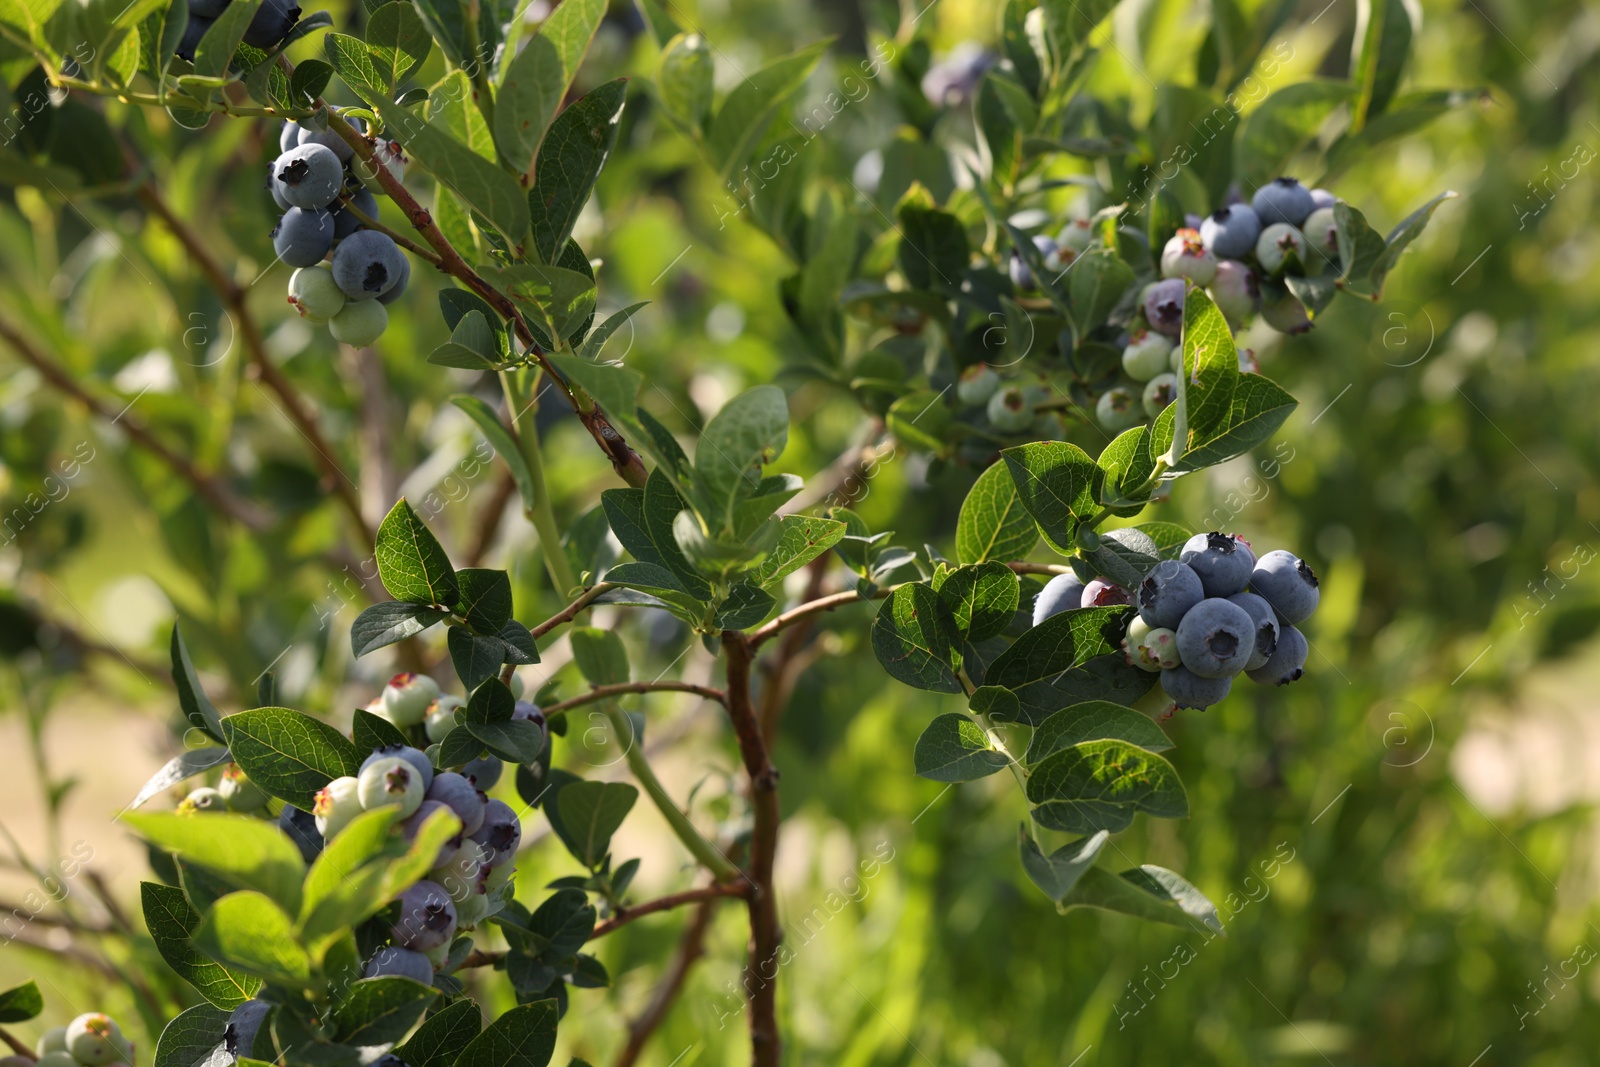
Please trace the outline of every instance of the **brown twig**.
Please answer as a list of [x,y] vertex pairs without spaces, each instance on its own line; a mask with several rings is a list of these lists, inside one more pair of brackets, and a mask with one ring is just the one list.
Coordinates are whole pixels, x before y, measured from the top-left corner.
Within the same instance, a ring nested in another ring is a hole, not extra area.
[[8,1031],[0,1027],[0,1039],[18,1055],[31,1061],[36,1060],[33,1050],[29,1048]]
[[225,270],[191,226],[177,215],[150,181],[138,186],[138,197],[163,221],[189,254],[230,311],[256,375],[281,401],[285,415],[307,441],[314,461],[322,470],[326,486],[339,500],[349,515],[363,545],[373,545],[376,534],[366,521],[354,485],[335,460],[333,448],[322,433],[314,417],[294,386],[269,357],[259,325],[247,307],[247,291]]
[[637,905],[618,910],[614,917],[597,924],[590,936],[590,940],[598,939],[641,917],[689,904],[728,897],[747,897],[752,890],[748,882],[725,882],[721,882],[665,896]]
[[[814,655],[802,655],[811,633],[812,616],[807,616],[786,630],[774,654],[760,664],[765,680],[762,693],[759,720],[763,735],[768,738],[774,737],[783,710],[787,705],[801,671],[815,659]],[[828,568],[828,555],[822,555],[808,564],[808,581],[801,602],[810,602],[821,598]]]
[[[748,634],[748,642],[752,648],[757,648],[786,628],[817,613],[828,611],[864,599],[854,590],[846,590],[803,603]],[[879,590],[879,595],[887,595],[889,590]]]
[[23,359],[57,390],[79,401],[95,416],[117,427],[136,444],[162,461],[190,486],[200,498],[219,512],[252,529],[267,529],[271,524],[271,517],[267,512],[236,494],[223,482],[200,471],[186,458],[164,443],[137,417],[126,411],[120,413],[82,387],[67,370],[46,355],[7,320],[0,319],[0,334]]
[[665,1019],[673,1003],[681,992],[690,971],[704,952],[704,943],[717,902],[713,899],[702,902],[695,908],[680,940],[679,945],[669,969],[664,973],[645,1008],[629,1024],[627,1042],[613,1067],[633,1067],[648,1042]]
[[681,692],[694,694],[708,700],[726,703],[726,695],[722,690],[707,686],[679,681],[657,681],[623,683],[600,686],[567,700],[542,709],[547,720],[571,709],[597,701],[624,695],[654,692]]
[[570,604],[560,612],[534,627],[530,628],[530,634],[535,639],[543,636],[560,625],[573,619],[581,611],[606,592],[617,587],[610,583],[602,582],[587,589]]
[[781,935],[774,884],[774,868],[781,814],[777,793],[779,773],[772,763],[750,695],[750,679],[754,648],[751,639],[739,631],[723,631],[722,642],[727,662],[727,705],[749,781],[748,794],[753,816],[747,877],[754,883],[747,899],[751,931],[744,981],[748,1001],[753,1067],[779,1067],[781,1046],[776,1013],[776,983]]

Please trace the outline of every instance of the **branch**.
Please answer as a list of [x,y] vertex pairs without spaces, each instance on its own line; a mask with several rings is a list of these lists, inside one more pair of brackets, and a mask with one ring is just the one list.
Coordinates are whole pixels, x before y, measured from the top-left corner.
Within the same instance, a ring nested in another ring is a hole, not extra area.
[[7,1030],[0,1028],[0,1039],[19,1056],[31,1061],[35,1060],[34,1051],[21,1042]]
[[726,704],[726,696],[722,690],[697,684],[677,681],[657,681],[612,684],[596,687],[587,692],[543,709],[547,720],[574,708],[597,701],[625,695],[653,692],[681,692],[692,693],[708,700]]
[[222,481],[203,473],[187,459],[162,442],[140,419],[126,411],[119,413],[83,388],[64,367],[53,361],[6,320],[0,318],[0,334],[26,362],[57,390],[77,400],[96,416],[109,424],[118,426],[133,442],[162,461],[189,485],[202,500],[221,513],[249,528],[262,530],[271,526],[271,517],[267,512],[236,494]]
[[188,252],[231,313],[257,375],[283,403],[286,415],[310,445],[314,461],[323,471],[324,481],[347,511],[363,546],[375,543],[375,532],[366,522],[353,484],[334,460],[334,451],[293,385],[269,357],[259,326],[247,307],[247,291],[223,268],[197,233],[177,215],[151,182],[144,182],[137,190],[139,198],[160,217]]
[[661,897],[633,907],[619,908],[615,916],[596,925],[590,936],[590,940],[598,939],[641,917],[676,908],[686,904],[708,901],[728,897],[748,897],[751,891],[750,883],[743,881],[731,882],[721,882]]
[[663,976],[645,1008],[629,1025],[629,1034],[627,1043],[615,1062],[614,1067],[633,1067],[647,1042],[664,1020],[673,1002],[678,996],[694,964],[704,953],[704,942],[716,904],[716,900],[706,900],[697,906],[682,936],[671,966]]
[[[800,605],[784,613],[749,634],[747,640],[752,649],[757,648],[785,628],[812,615],[862,600],[862,596],[853,589],[822,597]],[[884,589],[877,592],[872,599],[887,595],[892,590]]]
[[[763,688],[758,720],[764,737],[776,736],[779,719],[790,698],[800,673],[817,658],[817,653],[802,655],[811,631],[811,617],[807,616],[786,631],[773,656],[760,665],[767,680]],[[805,602],[814,601],[821,596],[828,568],[827,557],[822,555],[808,564],[807,587],[801,598]]]
[[581,611],[606,592],[617,587],[610,583],[600,582],[586,590],[564,609],[544,622],[530,629],[531,636],[535,639],[543,636],[560,625],[572,620]]

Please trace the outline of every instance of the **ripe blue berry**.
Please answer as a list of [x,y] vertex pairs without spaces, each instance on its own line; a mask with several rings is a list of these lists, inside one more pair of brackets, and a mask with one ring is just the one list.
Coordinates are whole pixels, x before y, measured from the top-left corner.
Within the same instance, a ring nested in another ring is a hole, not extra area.
[[1237,260],[1228,259],[1219,262],[1216,274],[1208,290],[1209,295],[1231,324],[1236,328],[1248,320],[1259,308],[1261,293],[1259,279],[1255,271],[1246,264]]
[[336,340],[354,347],[366,347],[376,342],[387,329],[387,313],[383,304],[377,301],[361,301],[353,300],[348,302],[342,310],[329,321],[329,332]]
[[1141,402],[1131,389],[1121,386],[1114,386],[1100,396],[1096,404],[1096,418],[1101,427],[1112,433],[1118,433],[1142,422],[1144,414]]
[[450,897],[440,885],[430,881],[420,881],[403,892],[399,898],[400,914],[391,929],[393,940],[401,946],[423,952],[449,944],[454,935],[457,924],[455,907]]
[[1181,228],[1165,245],[1160,258],[1161,275],[1165,278],[1185,278],[1200,286],[1210,285],[1217,268],[1217,257],[1205,247],[1198,232],[1192,229]]
[[1252,253],[1262,226],[1260,218],[1251,206],[1242,203],[1221,207],[1201,222],[1199,229],[1202,244],[1219,259],[1240,259]]
[[359,779],[353,776],[342,776],[331,781],[315,795],[312,813],[316,820],[316,828],[325,841],[332,839],[353,819],[363,810],[359,789]]
[[1311,616],[1316,609],[1320,600],[1319,582],[1315,574],[1304,561],[1284,549],[1265,553],[1256,564],[1249,578],[1250,589],[1268,602],[1286,623],[1299,624]]
[[308,864],[315,860],[325,844],[314,814],[286,804],[278,817],[278,826],[295,844]]
[[214,20],[191,15],[186,25],[179,43],[175,49],[175,53],[178,57],[192,62],[197,48],[202,38]]
[[380,747],[367,757],[358,769],[358,775],[379,760],[390,757],[398,757],[408,762],[420,775],[424,794],[431,785],[435,776],[434,769],[426,754],[412,746],[390,745]]
[[476,832],[469,835],[469,839],[484,847],[487,853],[485,862],[492,867],[497,867],[512,859],[520,843],[521,825],[516,813],[505,803],[496,799],[489,799],[486,803],[484,822]]
[[986,363],[981,363],[968,367],[962,371],[956,387],[958,400],[964,405],[973,407],[987,404],[1000,386],[1000,378]]
[[460,773],[464,776],[470,778],[481,791],[493,788],[502,775],[504,763],[494,755],[470,761],[461,767]]
[[1262,321],[1278,332],[1293,335],[1304,333],[1312,329],[1312,324],[1302,304],[1285,286],[1276,283],[1263,286],[1261,311]]
[[298,146],[279,156],[274,165],[274,178],[284,199],[294,206],[310,210],[326,208],[336,199],[344,178],[342,163],[331,150],[321,145],[310,144]]
[[1177,389],[1177,376],[1171,372],[1158,375],[1146,384],[1141,397],[1141,403],[1146,416],[1154,420],[1158,415],[1175,401]]
[[1148,381],[1168,370],[1173,346],[1172,341],[1163,334],[1146,330],[1136,330],[1130,337],[1122,355],[1122,365],[1125,372],[1136,381]]
[[996,61],[996,56],[977,42],[968,40],[958,45],[946,56],[930,66],[920,81],[920,88],[929,103],[938,108],[958,107],[973,97],[984,72]]
[[1220,598],[1210,598],[1202,601],[1186,613],[1176,628],[1178,653],[1184,666],[1198,676],[1209,678],[1228,677],[1242,672],[1255,647],[1255,626],[1250,616],[1242,607]]
[[1160,681],[1163,690],[1178,708],[1202,710],[1222,701],[1231,690],[1232,677],[1209,678],[1198,676],[1181,665],[1162,672]]
[[1095,578],[1086,585],[1080,599],[1080,606],[1084,608],[1123,605],[1132,604],[1132,599],[1129,590],[1104,578]]
[[[399,822],[405,840],[409,844],[413,844],[423,825],[434,815],[440,812],[453,813],[446,805],[438,801],[424,799],[414,813]],[[464,839],[464,834],[459,832],[441,844],[432,864],[433,867],[441,866],[454,854]]]
[[[388,235],[377,231],[361,230],[341,242],[333,257],[332,268],[335,279],[351,301],[371,301],[386,292],[396,284],[403,268],[404,254]],[[417,722],[434,696],[434,692],[419,711]]]
[[348,162],[354,154],[354,148],[346,141],[331,129],[318,130],[311,127],[298,127],[297,145],[319,144],[330,149],[343,162]]
[[1048,618],[1063,611],[1079,609],[1082,605],[1082,598],[1085,584],[1073,573],[1064,573],[1052,577],[1035,597],[1031,622],[1035,627]]
[[1255,646],[1245,667],[1246,671],[1256,670],[1265,665],[1276,649],[1281,627],[1277,616],[1269,603],[1257,594],[1246,592],[1233,595],[1227,598],[1230,602],[1242,608],[1251,616],[1255,629]]
[[1179,562],[1189,565],[1199,577],[1207,597],[1218,598],[1227,597],[1244,590],[1249,581],[1255,558],[1247,543],[1237,536],[1218,532],[1195,534],[1185,544],[1179,555]]
[[1328,190],[1321,188],[1313,188],[1310,192],[1315,209],[1332,208],[1337,201],[1335,195]]
[[274,48],[293,28],[301,13],[301,8],[290,0],[263,0],[243,35],[243,42],[258,49],[268,50]]
[[1178,338],[1182,332],[1186,283],[1184,279],[1174,278],[1158,282],[1147,288],[1143,302],[1143,308],[1146,320],[1150,328],[1171,338]]
[[[384,716],[401,729],[407,729],[422,722],[430,705],[439,697],[440,693],[437,683],[429,676],[412,672],[403,672],[393,676],[384,688],[381,699]],[[336,262],[334,272],[337,281],[338,270]]]
[[[365,226],[355,214],[347,210],[344,204],[337,202],[331,209],[335,220],[335,240],[341,240],[350,236]],[[379,210],[375,196],[365,187],[360,187],[350,196],[350,204],[369,218],[376,218]]]
[[292,206],[284,197],[274,177],[275,169],[275,164],[267,164],[266,186],[277,208],[281,211],[288,211]]
[[1137,604],[1141,617],[1149,627],[1176,629],[1188,611],[1205,599],[1206,595],[1199,575],[1185,563],[1166,559],[1155,566],[1139,585],[1137,591]]
[[326,210],[312,210],[290,207],[279,220],[271,235],[276,253],[283,262],[294,267],[309,267],[321,262],[332,248],[334,231],[334,219]]
[[1005,434],[1019,433],[1029,428],[1034,420],[1033,404],[1020,387],[1010,386],[997,392],[989,399],[986,409],[988,420],[995,430]]
[[[1020,290],[1033,290],[1038,286],[1031,270],[1018,251],[1013,250],[1009,265],[1010,277],[1015,287]],[[1047,269],[1058,270],[1060,266],[1059,250],[1054,240],[1046,235],[1036,235],[1031,238],[1034,245],[1041,255]]]
[[482,826],[486,812],[487,797],[472,781],[462,774],[446,771],[436,775],[426,793],[426,800],[442,803],[455,813],[462,822],[464,836],[476,833]]
[[1301,631],[1291,625],[1284,625],[1280,630],[1276,648],[1265,664],[1247,673],[1251,680],[1263,685],[1287,685],[1303,677],[1303,669],[1309,650],[1307,641]]
[[377,951],[365,965],[362,977],[369,978],[385,976],[406,977],[425,985],[432,985],[434,970],[426,955],[412,949],[397,947],[385,947]]
[[1260,187],[1253,196],[1251,205],[1263,224],[1269,226],[1274,223],[1284,223],[1298,227],[1316,206],[1312,194],[1297,179],[1290,177],[1278,177]]
[[[279,140],[280,154],[288,151],[299,144],[300,127],[295,121],[286,119],[281,126]],[[191,4],[190,12],[194,14],[194,6]]]
[[253,1058],[255,1040],[263,1022],[273,1009],[273,1003],[254,997],[237,1006],[231,1013],[224,1029],[224,1040],[227,1053],[231,1056]]
[[377,298],[377,303],[386,306],[391,304],[402,296],[408,287],[411,274],[410,258],[402,255],[399,261],[401,270],[399,276],[392,287]]

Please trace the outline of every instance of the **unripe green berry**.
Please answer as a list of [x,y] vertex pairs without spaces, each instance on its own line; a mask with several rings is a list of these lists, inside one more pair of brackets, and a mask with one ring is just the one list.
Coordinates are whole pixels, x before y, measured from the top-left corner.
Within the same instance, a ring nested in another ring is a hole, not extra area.
[[218,790],[210,787],[200,787],[190,792],[178,806],[177,811],[180,814],[212,813],[223,812],[227,810],[226,800]]
[[328,320],[330,334],[338,341],[356,347],[366,347],[376,342],[387,329],[387,312],[384,305],[375,300],[347,302],[341,310]]
[[1137,381],[1148,381],[1167,370],[1174,346],[1169,338],[1153,331],[1139,330],[1131,336],[1122,356],[1122,366],[1126,373]]
[[353,776],[344,776],[333,780],[316,794],[312,811],[317,828],[325,840],[330,841],[354,818],[363,811],[359,793],[359,780]]
[[981,363],[967,368],[962,372],[956,388],[958,398],[964,406],[980,406],[986,404],[1000,387],[1000,377],[986,364]]
[[345,307],[347,300],[327,266],[300,267],[291,274],[288,285],[288,301],[302,317],[319,324],[331,320]]
[[1108,431],[1118,432],[1128,429],[1142,421],[1144,417],[1142,406],[1131,390],[1121,386],[1116,386],[1101,395],[1096,405],[1096,417],[1101,426]]
[[1163,373],[1150,380],[1144,388],[1141,401],[1145,414],[1153,420],[1167,407],[1175,401],[1178,384],[1176,375],[1172,373]]
[[1025,430],[1032,424],[1034,417],[1033,405],[1019,387],[1011,386],[996,392],[988,401],[986,411],[989,422],[997,431],[1007,434],[1019,433]]
[[387,757],[370,763],[361,773],[358,780],[358,795],[362,808],[369,811],[386,806],[398,807],[401,818],[411,815],[421,804],[424,794],[422,777],[408,761],[399,757]]

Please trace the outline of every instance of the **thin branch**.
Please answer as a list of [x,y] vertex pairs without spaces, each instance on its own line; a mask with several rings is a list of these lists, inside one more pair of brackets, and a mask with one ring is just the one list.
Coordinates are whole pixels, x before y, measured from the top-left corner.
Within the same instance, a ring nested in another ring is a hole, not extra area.
[[726,695],[722,690],[698,684],[676,681],[621,683],[595,687],[587,692],[542,709],[547,720],[571,709],[597,701],[625,695],[653,692],[681,692],[694,694],[708,700],[726,704]]
[[[782,614],[749,634],[748,641],[752,648],[757,648],[782,630],[812,615],[862,600],[861,595],[853,589],[822,597],[800,605]],[[887,595],[889,590],[878,591],[877,597]]]
[[7,1030],[0,1028],[0,1039],[19,1056],[31,1061],[36,1059],[32,1050],[20,1041]]
[[628,1041],[613,1067],[633,1067],[645,1046],[665,1019],[673,1003],[681,992],[690,971],[704,952],[704,943],[717,902],[709,899],[696,907],[683,934],[671,965],[663,975],[644,1010],[630,1022]]
[[221,266],[206,243],[192,227],[177,215],[151,182],[144,182],[137,190],[139,198],[162,220],[181,243],[230,311],[257,376],[282,402],[285,414],[309,444],[314,462],[322,469],[325,483],[345,508],[357,532],[362,546],[375,543],[375,532],[367,523],[353,484],[334,459],[334,449],[322,433],[314,417],[294,386],[270,358],[259,325],[247,307],[247,291]]
[[655,899],[642,904],[619,910],[614,917],[597,924],[590,936],[590,940],[598,939],[641,917],[676,908],[688,904],[728,897],[748,897],[751,891],[749,883],[742,881],[732,882],[719,882]]
[[586,590],[564,609],[544,622],[530,629],[531,636],[535,639],[543,636],[557,627],[571,620],[584,609],[589,606],[600,596],[617,586],[602,581]]
[[249,528],[261,530],[271,526],[271,517],[267,512],[236,494],[224,482],[200,471],[186,458],[164,443],[138,418],[129,412],[120,412],[82,387],[66,369],[51,359],[7,320],[0,318],[0,336],[53,387],[83,404],[95,416],[117,427],[136,444],[162,461],[190,486],[200,498],[219,512]]
[[[787,630],[773,655],[760,664],[766,680],[762,693],[759,720],[763,735],[769,738],[776,736],[779,719],[791,696],[800,673],[817,658],[817,653],[802,654],[810,636],[812,618],[808,616]],[[801,598],[803,602],[814,601],[821,596],[828,569],[828,557],[824,554],[808,564],[807,588]]]

